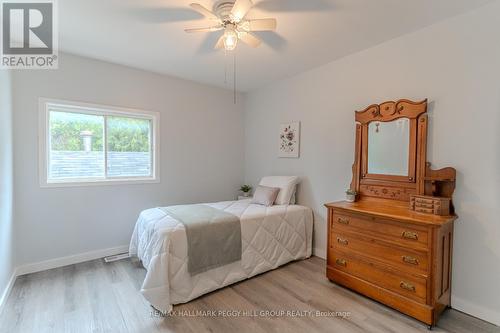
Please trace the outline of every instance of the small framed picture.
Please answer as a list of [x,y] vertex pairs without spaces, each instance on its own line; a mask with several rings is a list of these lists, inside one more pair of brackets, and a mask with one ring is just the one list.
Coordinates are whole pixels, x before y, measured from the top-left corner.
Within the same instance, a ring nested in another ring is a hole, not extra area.
[[279,143],[279,158],[299,158],[300,142],[300,122],[293,122],[280,125]]

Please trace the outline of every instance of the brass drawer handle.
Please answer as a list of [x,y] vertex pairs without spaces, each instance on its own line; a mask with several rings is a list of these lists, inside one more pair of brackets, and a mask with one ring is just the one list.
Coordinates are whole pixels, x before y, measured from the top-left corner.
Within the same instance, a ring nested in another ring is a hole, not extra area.
[[402,233],[402,237],[406,239],[418,240],[418,235],[417,233],[408,231],[405,231]]
[[409,264],[418,265],[419,265],[419,263],[418,259],[415,258],[410,256],[402,256],[403,263],[404,262]]
[[336,259],[336,263],[337,265],[346,267],[347,261],[344,259]]
[[403,281],[400,282],[400,286],[403,290],[404,289],[408,291],[415,292],[416,290],[414,285],[410,283]]
[[340,244],[344,245],[348,245],[349,241],[347,239],[343,239],[339,237],[337,237],[337,242]]
[[339,223],[347,225],[349,224],[349,220],[348,218],[344,218],[340,217],[337,219],[338,223]]

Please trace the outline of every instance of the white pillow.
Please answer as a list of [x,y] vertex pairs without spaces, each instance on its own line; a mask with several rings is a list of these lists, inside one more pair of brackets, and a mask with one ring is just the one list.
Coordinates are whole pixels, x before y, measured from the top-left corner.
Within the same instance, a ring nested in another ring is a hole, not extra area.
[[259,185],[256,189],[253,195],[252,204],[258,204],[266,206],[272,206],[274,203],[277,197],[280,190],[280,188],[270,187]]
[[295,176],[269,176],[261,179],[259,185],[270,187],[274,187],[281,188],[275,201],[275,204],[280,205],[287,205],[291,203],[292,196],[294,196],[297,185],[300,181],[299,177]]

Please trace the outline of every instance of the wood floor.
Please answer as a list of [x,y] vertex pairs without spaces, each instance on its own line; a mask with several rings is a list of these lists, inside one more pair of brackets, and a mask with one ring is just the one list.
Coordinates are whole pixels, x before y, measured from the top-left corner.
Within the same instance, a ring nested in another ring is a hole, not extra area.
[[[176,306],[177,315],[168,318],[156,315],[138,291],[146,272],[137,261],[125,260],[107,264],[101,260],[97,260],[19,277],[0,317],[0,333],[31,332],[184,332],[343,332],[428,332],[425,325],[400,313],[329,282],[325,276],[325,261],[316,257],[306,260],[289,264],[283,267],[201,297],[187,304]],[[462,332],[467,333],[500,332],[500,328],[453,310],[447,310],[433,332]],[[326,311],[349,312],[349,316],[312,317],[305,311]],[[243,310],[247,316],[229,317],[229,311],[223,317],[223,311]],[[265,316],[267,311],[287,311],[295,311],[281,315]]]

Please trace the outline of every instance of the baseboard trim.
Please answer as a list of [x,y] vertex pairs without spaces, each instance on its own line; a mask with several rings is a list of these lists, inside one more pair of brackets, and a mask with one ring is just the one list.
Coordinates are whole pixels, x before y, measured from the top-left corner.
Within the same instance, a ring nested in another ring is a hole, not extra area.
[[17,274],[16,269],[14,269],[12,273],[11,277],[5,289],[1,295],[0,300],[0,316],[1,316],[8,298],[11,292],[13,287],[16,280]]
[[313,251],[313,255],[314,255],[323,259],[326,259],[326,250],[318,248],[314,248]]
[[17,267],[17,276],[38,272],[70,265],[92,260],[103,258],[107,256],[116,255],[122,253],[128,252],[130,246],[126,245],[110,248],[87,252],[79,254],[43,261],[35,263],[28,264]]
[[465,313],[472,316],[488,322],[498,326],[500,326],[500,315],[496,312],[465,300],[461,298],[452,295],[451,302],[452,308]]

